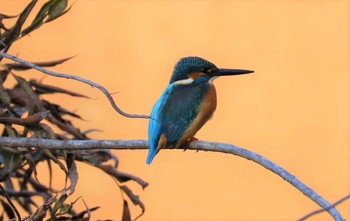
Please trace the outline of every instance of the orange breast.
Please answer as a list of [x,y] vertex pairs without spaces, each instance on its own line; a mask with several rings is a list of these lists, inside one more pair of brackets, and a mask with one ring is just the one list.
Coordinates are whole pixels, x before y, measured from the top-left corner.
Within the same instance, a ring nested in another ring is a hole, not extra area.
[[175,146],[176,148],[180,146],[194,136],[198,130],[200,130],[205,123],[211,118],[215,110],[217,105],[216,90],[213,84],[212,83],[208,83],[208,87],[209,87],[208,91],[203,101],[199,107],[199,112],[197,116],[189,127],[184,133],[180,139],[177,142]]

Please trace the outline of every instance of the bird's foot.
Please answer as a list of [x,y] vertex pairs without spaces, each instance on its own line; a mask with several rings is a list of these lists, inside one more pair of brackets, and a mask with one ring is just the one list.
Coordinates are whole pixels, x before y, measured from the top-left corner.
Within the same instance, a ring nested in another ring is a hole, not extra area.
[[[189,143],[195,141],[196,141],[200,140],[194,137],[193,137],[189,139]],[[195,151],[198,152],[200,150]]]
[[[181,146],[188,146],[191,142],[199,140],[197,138],[193,137],[190,138],[186,141],[188,142],[186,142]],[[185,151],[188,149],[184,148],[184,152]],[[198,150],[197,151],[198,153]]]
[[191,137],[188,141],[189,143],[195,141],[197,141],[200,140],[194,137]]

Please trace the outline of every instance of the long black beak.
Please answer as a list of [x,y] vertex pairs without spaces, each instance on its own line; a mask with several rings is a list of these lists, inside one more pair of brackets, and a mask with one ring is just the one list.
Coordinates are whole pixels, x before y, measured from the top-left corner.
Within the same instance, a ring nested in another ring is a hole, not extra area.
[[251,70],[235,69],[228,69],[220,68],[216,71],[215,71],[209,73],[213,76],[224,76],[237,75],[253,73],[255,71]]

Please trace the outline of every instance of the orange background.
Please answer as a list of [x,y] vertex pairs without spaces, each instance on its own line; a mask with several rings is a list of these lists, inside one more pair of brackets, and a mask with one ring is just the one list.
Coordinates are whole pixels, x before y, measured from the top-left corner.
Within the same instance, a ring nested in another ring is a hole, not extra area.
[[[75,1],[70,12],[59,19],[46,25],[14,44],[10,52],[30,61],[42,61],[77,55],[74,59],[52,69],[81,76],[102,84],[112,92],[118,92],[114,97],[118,105],[127,112],[148,114],[156,100],[166,86],[175,64],[180,57],[195,55],[208,59],[219,67],[252,69],[256,72],[250,75],[222,78],[215,80],[218,96],[218,107],[213,119],[196,135],[200,139],[235,144],[264,155],[289,171],[332,203],[350,192],[349,159],[349,1],[93,1]],[[145,166],[147,151],[115,151],[120,160],[120,169],[137,175],[151,183],[144,191],[137,185],[130,185],[146,205],[146,213],[141,220],[295,220],[319,207],[279,177],[254,163],[228,154],[174,150],[163,150],[157,156],[151,166]],[[90,134],[97,139],[147,139],[147,119],[127,119],[115,113],[104,96],[98,90],[74,81],[45,77],[44,82],[58,85],[91,96],[91,100],[52,95],[47,97],[82,115],[86,121],[73,120],[82,130],[102,128],[103,132]],[[82,196],[90,207],[98,205],[103,207],[92,214],[94,218],[120,220],[122,202],[119,190],[111,178],[93,168],[79,164],[80,178],[75,197]],[[29,1],[1,0],[1,13],[18,14]],[[345,219],[350,219],[350,200],[337,207]],[[328,214],[324,213],[309,220],[332,220]],[[41,73],[33,71],[30,77],[44,77]],[[84,209],[81,200],[76,206]],[[134,217],[139,209],[132,210]]]

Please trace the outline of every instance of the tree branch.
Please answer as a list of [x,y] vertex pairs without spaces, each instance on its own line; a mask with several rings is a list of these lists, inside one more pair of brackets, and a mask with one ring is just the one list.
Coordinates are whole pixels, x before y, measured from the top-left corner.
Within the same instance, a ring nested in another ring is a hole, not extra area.
[[25,65],[46,74],[56,77],[71,79],[87,84],[98,89],[103,92],[103,93],[107,98],[112,106],[117,112],[123,116],[130,118],[149,118],[149,115],[131,114],[127,113],[121,110],[116,104],[113,98],[109,92],[106,88],[99,84],[84,78],[77,76],[69,74],[55,72],[48,70],[28,61],[24,60],[20,58],[7,53],[3,51],[0,51],[0,58],[4,57],[6,58]]
[[[314,211],[308,214],[307,214],[298,220],[299,221],[303,221],[312,216],[325,211],[329,208],[331,207],[326,207],[328,208],[322,208]],[[349,194],[345,196],[335,202],[330,206],[332,207],[336,207],[334,206],[338,205],[346,200],[350,198],[350,194]]]
[[[227,153],[242,157],[246,159],[251,160],[271,171],[278,175],[296,188],[301,192],[307,196],[325,210],[337,221],[344,221],[344,219],[333,205],[327,201],[310,188],[303,183],[293,175],[278,165],[266,158],[256,153],[234,145],[221,143],[201,141],[193,141],[186,147],[182,147],[178,149],[198,150]],[[139,149],[148,149],[148,144],[146,140],[56,140],[48,139],[26,138],[18,138],[0,137],[0,147],[10,147],[14,148],[19,147],[46,149],[76,150],[99,149],[113,149],[124,150],[128,149],[132,150]],[[170,147],[165,149],[171,149]]]

